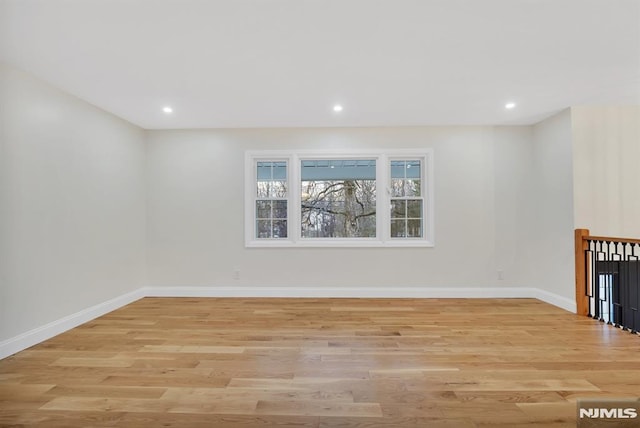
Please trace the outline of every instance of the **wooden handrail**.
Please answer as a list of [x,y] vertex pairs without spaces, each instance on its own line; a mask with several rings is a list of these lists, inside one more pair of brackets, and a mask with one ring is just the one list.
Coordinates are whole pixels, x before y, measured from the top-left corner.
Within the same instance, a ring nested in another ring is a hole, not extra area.
[[[582,239],[595,241],[614,242],[625,243],[640,244],[640,239],[619,238],[613,237],[590,236],[587,236]],[[585,230],[589,231],[586,229],[576,229],[579,230]]]

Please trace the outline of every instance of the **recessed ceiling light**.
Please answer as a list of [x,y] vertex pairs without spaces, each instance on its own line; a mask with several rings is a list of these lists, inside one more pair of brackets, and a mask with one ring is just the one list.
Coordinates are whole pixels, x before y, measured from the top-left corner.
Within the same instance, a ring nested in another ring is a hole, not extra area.
[[335,112],[339,112],[343,111],[343,106],[338,104],[336,104],[335,106],[334,104],[333,111]]
[[167,114],[169,114],[173,112],[173,109],[171,107],[167,106],[166,106],[164,107],[163,107],[162,111]]
[[508,102],[510,103],[505,104],[505,108],[508,109],[512,109],[516,107],[516,103],[512,102]]

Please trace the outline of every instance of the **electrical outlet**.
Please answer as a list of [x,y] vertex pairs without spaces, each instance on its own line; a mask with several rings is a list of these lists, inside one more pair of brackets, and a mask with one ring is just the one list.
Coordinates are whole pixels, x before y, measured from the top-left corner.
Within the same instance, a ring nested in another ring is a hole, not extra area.
[[233,273],[233,279],[235,280],[239,280],[240,278],[240,269],[238,268],[234,268]]
[[504,271],[502,270],[498,270],[497,273],[497,279],[499,280],[503,280],[504,278]]

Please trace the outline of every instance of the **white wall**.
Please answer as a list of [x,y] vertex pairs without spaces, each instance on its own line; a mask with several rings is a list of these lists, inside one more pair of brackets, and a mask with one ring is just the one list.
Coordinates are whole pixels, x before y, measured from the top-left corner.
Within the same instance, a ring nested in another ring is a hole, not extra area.
[[505,282],[511,285],[525,285],[520,266],[521,258],[518,252],[521,236],[521,232],[529,227],[525,214],[529,212],[525,205],[529,191],[528,187],[531,179],[531,160],[533,148],[533,127],[496,127],[494,131],[494,182],[496,198],[496,208],[494,214],[495,248],[496,256],[496,271],[501,271]]
[[572,107],[574,174],[575,222],[576,227],[590,229],[592,235],[640,238],[640,106],[630,106],[626,107]]
[[517,256],[518,276],[524,285],[541,289],[574,301],[575,287],[573,229],[573,188],[571,112],[567,109],[537,124],[532,127],[532,142],[524,164],[520,165],[527,176],[517,205],[518,209],[519,223]]
[[[517,212],[514,203],[519,196],[520,179],[513,179],[510,174],[521,175],[518,165],[526,161],[524,156],[531,132],[529,127],[431,127],[427,128],[274,129],[177,131],[151,131],[147,133],[148,271],[150,286],[357,286],[495,287],[518,285],[518,278],[508,275],[514,263]],[[244,151],[258,149],[413,148],[430,147],[435,150],[435,248],[345,248],[245,249],[243,239],[243,183]],[[505,269],[505,280],[497,280],[497,269]],[[234,268],[240,269],[240,280],[233,280]]]
[[0,63],[0,342],[141,287],[145,284],[144,134],[142,130],[21,72]]

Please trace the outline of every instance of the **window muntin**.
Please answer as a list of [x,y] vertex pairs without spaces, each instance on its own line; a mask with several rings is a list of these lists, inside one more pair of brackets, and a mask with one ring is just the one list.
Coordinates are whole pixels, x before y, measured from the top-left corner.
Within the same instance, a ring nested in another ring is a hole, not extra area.
[[301,161],[300,212],[302,238],[369,238],[376,237],[376,159],[310,159]]
[[256,189],[255,212],[255,237],[259,239],[287,238],[288,234],[288,203],[287,196],[288,192],[287,169],[287,161],[258,161],[256,164]]
[[421,161],[417,159],[390,160],[391,183],[390,212],[390,238],[423,238],[423,202],[421,186],[423,173],[422,175]]

